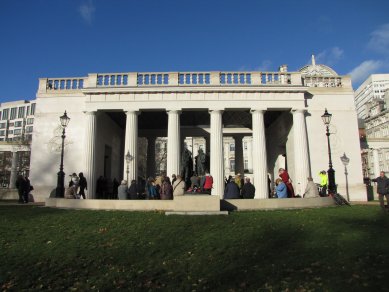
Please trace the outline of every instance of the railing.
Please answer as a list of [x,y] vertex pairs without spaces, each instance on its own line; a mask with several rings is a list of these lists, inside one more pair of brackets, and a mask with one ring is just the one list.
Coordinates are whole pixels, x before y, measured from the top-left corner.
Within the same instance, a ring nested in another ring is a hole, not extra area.
[[[112,87],[135,86],[141,87],[154,86],[189,86],[226,85],[261,85],[263,84],[270,85],[291,84],[291,74],[278,72],[272,73],[250,72],[189,72],[167,73],[135,73],[103,74],[97,74],[96,87]],[[257,77],[253,81],[253,76]]]
[[315,77],[307,76],[303,78],[303,84],[304,86],[313,87],[342,87],[342,81],[341,77]]
[[138,86],[147,85],[168,85],[169,83],[169,74],[165,73],[138,73],[137,76],[137,84]]
[[128,74],[104,74],[102,75],[97,75],[97,83],[96,85],[100,87],[119,86],[124,86],[128,85]]
[[227,85],[235,85],[252,84],[251,75],[251,73],[247,73],[239,72],[240,73],[234,72],[221,72],[220,75],[220,84]]
[[278,84],[291,84],[291,75],[290,73],[272,72],[264,72],[266,73],[261,73],[261,84],[273,85]]
[[198,72],[194,73],[178,73],[178,85],[210,85],[211,83],[210,77],[210,73],[201,72]]
[[51,79],[47,79],[46,88],[48,90],[78,90],[84,88],[84,78],[53,78]]
[[[90,74],[85,78],[57,78],[41,79],[39,89],[44,91],[65,90],[78,90],[86,88],[141,87],[186,86],[257,86],[264,85],[268,86],[291,85],[301,85],[301,75],[297,72],[293,73],[283,72],[165,72],[149,72],[143,73],[131,72],[129,73],[116,73]],[[337,79],[334,84],[340,84]]]

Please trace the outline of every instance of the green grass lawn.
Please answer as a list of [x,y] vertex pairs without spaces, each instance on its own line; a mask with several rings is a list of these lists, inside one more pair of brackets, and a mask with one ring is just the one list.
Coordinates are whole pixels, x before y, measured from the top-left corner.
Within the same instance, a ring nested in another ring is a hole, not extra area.
[[290,290],[349,291],[375,291],[388,289],[389,255],[389,214],[382,214],[377,206],[334,207],[319,209],[276,211],[234,212],[227,216],[167,216],[159,212],[95,211],[87,210],[63,210],[32,206],[0,206],[0,285],[2,291],[39,290],[145,290],[196,291],[200,290],[243,291],[259,290],[270,291]]

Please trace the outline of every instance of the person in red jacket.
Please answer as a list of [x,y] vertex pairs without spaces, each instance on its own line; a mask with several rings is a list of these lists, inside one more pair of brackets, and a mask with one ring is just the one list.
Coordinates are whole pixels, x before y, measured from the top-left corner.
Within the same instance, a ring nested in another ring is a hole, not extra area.
[[204,192],[209,192],[210,194],[213,184],[213,177],[207,172],[206,171],[205,178],[205,179],[203,187]]
[[291,180],[288,173],[285,169],[281,168],[279,170],[279,176],[285,184],[287,188],[288,198],[294,198],[295,196],[294,189],[292,185]]

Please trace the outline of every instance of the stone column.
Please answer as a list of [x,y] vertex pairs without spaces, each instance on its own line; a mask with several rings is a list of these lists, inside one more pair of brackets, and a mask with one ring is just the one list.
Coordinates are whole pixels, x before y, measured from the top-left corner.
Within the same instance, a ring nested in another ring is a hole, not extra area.
[[[297,191],[301,197],[305,190],[307,183],[307,179],[310,175],[309,155],[308,150],[308,143],[306,130],[305,115],[305,110],[297,109],[292,111],[293,115],[293,119],[294,137],[293,135],[294,143],[294,153],[295,169],[294,176],[295,174],[294,183],[295,187]],[[300,185],[300,191],[298,186]]]
[[224,166],[223,143],[222,113],[224,112],[221,110],[211,110],[210,113],[211,117],[210,122],[211,126],[210,141],[210,154],[211,158],[210,165],[210,173],[213,178],[213,184],[212,195],[220,196],[221,200],[224,196]]
[[180,152],[181,154],[180,147],[180,111],[174,110],[167,111],[168,115],[168,129],[167,152],[167,176],[171,177],[172,174],[180,174]]
[[252,136],[248,139],[247,140],[247,151],[246,149],[248,164],[248,168],[249,172],[252,172],[253,167],[252,164],[253,166],[252,147]]
[[251,111],[252,115],[252,120],[253,150],[252,154],[253,158],[253,168],[254,184],[256,189],[255,198],[262,199],[268,199],[268,185],[267,162],[266,142],[265,137],[264,110],[260,109],[256,109]]
[[86,197],[90,199],[96,198],[96,181],[97,183],[96,174],[96,156],[95,152],[96,152],[95,148],[96,142],[96,111],[92,111],[90,112],[85,112],[86,122],[85,132],[84,163],[84,175],[87,181],[88,188],[87,190]]
[[148,136],[147,139],[147,176],[150,177],[154,177],[155,175],[155,169],[156,165],[155,156],[155,145],[156,137],[154,136]]
[[16,187],[17,170],[18,152],[16,151],[12,151],[12,161],[11,168],[10,181],[9,188],[12,189]]
[[373,160],[374,166],[373,164],[374,174],[375,178],[380,176],[380,170],[381,172],[379,161],[379,152],[378,154],[379,149],[374,148],[373,150],[372,148],[373,154]]
[[[125,141],[125,146],[123,160],[124,158],[124,172],[123,177],[127,179],[127,169],[128,171],[128,184],[130,184],[131,180],[137,180],[138,158],[138,112],[134,111],[126,111],[126,118]],[[126,157],[128,153],[131,155],[132,160],[127,164]]]
[[235,160],[235,174],[236,174],[240,173],[242,176],[243,178],[244,172],[244,167],[243,148],[242,142],[243,136],[243,134],[236,134],[238,135],[233,135],[233,137],[235,141],[235,156],[234,154]]
[[204,137],[205,141],[205,147],[204,152],[207,154],[211,153],[210,152],[210,135],[208,135]]

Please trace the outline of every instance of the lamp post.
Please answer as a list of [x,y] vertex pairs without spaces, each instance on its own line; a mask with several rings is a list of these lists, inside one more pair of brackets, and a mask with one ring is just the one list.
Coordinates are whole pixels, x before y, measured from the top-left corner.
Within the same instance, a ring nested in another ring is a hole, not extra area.
[[60,117],[60,122],[63,129],[62,135],[61,137],[62,139],[61,156],[60,170],[57,175],[58,175],[56,193],[56,197],[59,198],[63,198],[64,196],[64,178],[65,174],[63,170],[63,166],[64,148],[65,132],[65,128],[66,128],[70,120],[70,119],[67,115],[66,110],[64,114],[64,115]]
[[328,113],[327,109],[325,109],[325,113],[321,116],[324,123],[326,127],[326,132],[328,148],[329,164],[329,168],[327,172],[328,174],[328,190],[329,194],[337,193],[336,192],[335,175],[335,171],[332,166],[331,150],[330,143],[330,136],[329,127],[332,116],[333,115]]
[[126,159],[127,169],[127,184],[131,183],[129,181],[129,166],[132,160],[133,160],[133,156],[128,152],[130,151],[128,151],[125,158]]
[[348,177],[347,164],[348,166],[350,159],[346,156],[345,152],[340,158],[342,162],[345,167],[345,172],[344,172],[346,180],[346,189],[347,201],[349,201],[349,197],[348,184]]

